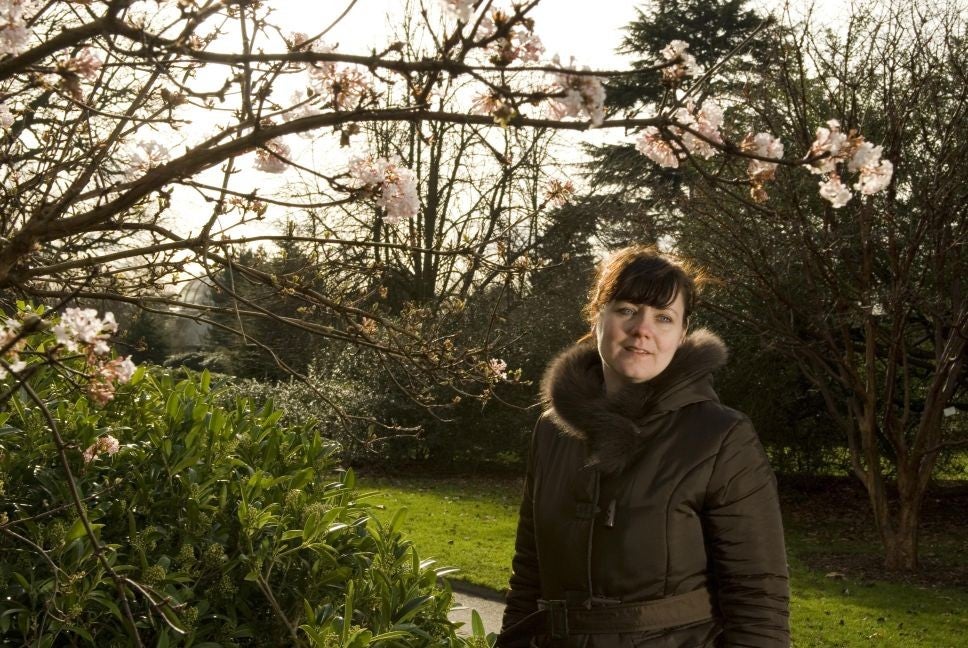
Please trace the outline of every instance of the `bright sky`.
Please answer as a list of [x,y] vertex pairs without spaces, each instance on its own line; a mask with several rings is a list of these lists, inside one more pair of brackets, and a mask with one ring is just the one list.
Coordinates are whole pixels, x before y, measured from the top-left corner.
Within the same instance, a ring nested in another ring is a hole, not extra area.
[[[564,62],[573,56],[577,65],[606,70],[626,69],[630,62],[614,52],[622,39],[624,27],[636,17],[636,8],[649,3],[629,0],[544,0],[529,14],[535,19],[535,30],[546,47],[546,59],[558,53]],[[322,40],[326,43],[339,46],[341,53],[368,54],[374,48],[382,51],[391,40],[392,22],[400,22],[407,2],[400,0],[269,0],[265,3],[275,11],[271,22],[281,28],[284,35],[299,32],[315,35],[330,25],[351,5],[349,12]],[[264,194],[286,183],[285,177],[244,170],[241,177],[251,181]],[[622,139],[624,135],[617,131],[601,131],[574,136],[598,141]],[[189,227],[199,227],[210,207],[193,203],[184,213],[197,213],[199,218],[188,218]],[[775,10],[783,6],[782,0],[752,0],[751,4]],[[346,149],[315,152],[331,162],[335,159],[345,157]],[[296,159],[305,160],[297,149],[310,150],[308,141],[302,144],[290,137]],[[439,0],[422,0],[431,11],[439,11]],[[836,0],[817,0],[816,5],[829,8]],[[817,11],[822,23],[824,15],[831,16],[833,11]],[[799,7],[805,6],[808,0],[791,0]],[[271,224],[263,221],[256,229],[263,230]],[[318,168],[316,161],[306,161],[307,166]],[[211,174],[212,183],[218,183],[214,169]],[[507,0],[500,0],[494,3],[499,6],[507,4]],[[420,0],[410,3],[419,7]],[[453,18],[446,23],[453,26]],[[266,47],[274,48],[278,43]]]
[[[543,0],[530,14],[535,20],[535,29],[546,46],[548,55],[560,54],[563,61],[574,55],[578,64],[596,68],[614,66],[620,63],[620,58],[612,52],[620,39],[620,29],[634,18],[636,3],[628,0],[597,0],[591,3],[587,0]],[[386,18],[388,14],[398,20],[406,3],[402,0],[358,0],[347,15],[325,40],[340,44],[342,50],[366,53],[370,47],[386,46],[388,30]],[[334,21],[352,0],[331,0],[316,3],[288,0],[272,0],[269,4],[275,8],[278,22],[296,31],[311,33],[321,30]],[[428,6],[437,5],[439,0],[423,0]],[[504,2],[496,2],[495,6],[501,6]]]

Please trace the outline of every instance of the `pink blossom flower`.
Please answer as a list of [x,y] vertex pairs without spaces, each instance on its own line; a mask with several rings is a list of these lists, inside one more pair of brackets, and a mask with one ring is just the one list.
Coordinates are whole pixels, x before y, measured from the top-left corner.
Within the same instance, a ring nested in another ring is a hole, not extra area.
[[493,358],[488,361],[488,371],[491,376],[499,380],[507,380],[507,364],[503,359]]
[[514,31],[514,36],[512,40],[515,46],[517,56],[523,63],[534,63],[539,61],[541,56],[545,52],[545,48],[539,37],[531,31],[523,29],[519,29]]
[[[604,87],[600,79],[596,76],[563,72],[554,76],[552,92],[559,95],[552,98],[549,110],[553,118],[558,119],[566,117],[577,117],[583,112],[588,115],[592,126],[599,126],[604,120],[604,103],[606,96]],[[554,63],[558,66],[559,60],[555,56]]]
[[866,141],[861,141],[856,147],[848,163],[848,169],[851,171],[857,171],[866,166],[876,166],[879,162],[881,158],[883,150],[883,146],[876,146]]
[[852,194],[848,188],[844,186],[839,177],[836,173],[832,173],[827,180],[819,183],[821,197],[830,202],[833,208],[837,209],[844,206],[851,198]]
[[85,47],[74,57],[66,61],[62,64],[63,68],[89,80],[95,79],[98,71],[100,70],[103,64],[101,60],[90,47]]
[[97,317],[97,311],[93,309],[67,308],[61,318],[59,323],[52,328],[56,341],[70,351],[78,350],[79,343],[87,346],[90,351],[97,355],[103,355],[109,352],[107,341],[109,335],[117,331],[117,325],[113,313],[107,312],[103,319]]
[[570,180],[561,180],[553,178],[549,182],[545,191],[545,199],[554,206],[560,207],[568,203],[575,193],[575,188],[573,184]]
[[881,160],[876,164],[867,164],[862,167],[859,180],[853,187],[865,195],[871,195],[879,192],[886,188],[889,184],[893,174],[893,165],[891,160]]
[[[769,133],[763,132],[747,136],[742,145],[743,150],[761,157],[776,159],[782,159],[784,152],[784,146],[780,140]],[[749,177],[763,181],[773,178],[777,164],[763,160],[753,159],[749,161],[748,171]]]
[[140,140],[129,147],[126,154],[128,167],[125,174],[130,179],[136,178],[152,168],[163,165],[169,161],[170,153],[167,147],[153,140]]
[[25,14],[32,10],[34,3],[30,0],[0,0],[0,54],[17,55],[27,48],[30,33],[26,26],[27,17]]
[[8,106],[4,103],[0,103],[0,127],[7,129],[11,127],[15,122],[15,118]]
[[659,129],[653,126],[649,126],[644,129],[642,134],[636,141],[636,149],[662,167],[675,168],[679,167],[679,160],[676,152],[669,143],[663,138]]
[[[359,70],[352,67],[339,67],[334,62],[323,61],[306,64],[306,71],[309,77],[309,84],[315,92],[327,105],[331,105],[334,109],[344,111],[357,109],[367,100],[376,95],[368,77]],[[327,53],[334,51],[331,46],[321,43],[313,43],[310,47],[312,52]],[[295,38],[303,35],[294,35]]]
[[105,435],[100,437],[90,446],[83,452],[82,456],[85,464],[89,463],[100,454],[105,453],[112,456],[118,452],[120,448],[120,444],[116,438],[110,435]]
[[708,99],[698,111],[691,105],[677,110],[674,116],[676,121],[697,131],[702,137],[688,131],[676,129],[677,134],[681,136],[683,144],[688,151],[708,159],[719,151],[712,144],[723,142],[719,129],[723,120],[723,111],[717,103]]
[[474,0],[440,0],[446,14],[453,16],[461,23],[468,23],[473,9]]
[[377,204],[385,210],[386,214],[385,218],[386,222],[392,225],[415,216],[419,210],[419,197],[417,192],[415,176],[411,170],[403,167],[396,167],[392,172],[387,174],[387,179],[383,182],[381,194],[377,200]]
[[288,159],[291,154],[290,147],[280,138],[275,138],[269,140],[262,145],[264,146],[256,151],[256,160],[254,164],[255,168],[266,173],[283,173],[288,167]]
[[[657,63],[667,66],[662,68],[662,79],[668,83],[678,84],[686,76],[699,76],[702,72],[701,68],[697,63],[694,56],[686,52],[689,46],[687,42],[680,40],[672,40],[660,53],[662,57]],[[666,65],[672,62],[676,62],[671,65]]]
[[395,224],[404,219],[411,218],[419,212],[419,197],[417,191],[415,174],[409,169],[400,166],[398,161],[368,156],[363,158],[356,157],[351,159],[348,170],[350,176],[358,185],[375,193],[377,205],[384,209],[386,223]]
[[129,382],[137,368],[135,364],[131,361],[130,356],[115,358],[104,364],[101,368],[102,376],[114,382],[123,384]]
[[837,163],[843,159],[843,150],[848,141],[848,136],[840,131],[840,124],[836,119],[832,119],[827,122],[827,127],[819,127],[816,132],[815,139],[810,148],[809,157],[827,154],[824,158],[813,161],[808,168],[811,173],[818,174],[832,173],[835,169]]

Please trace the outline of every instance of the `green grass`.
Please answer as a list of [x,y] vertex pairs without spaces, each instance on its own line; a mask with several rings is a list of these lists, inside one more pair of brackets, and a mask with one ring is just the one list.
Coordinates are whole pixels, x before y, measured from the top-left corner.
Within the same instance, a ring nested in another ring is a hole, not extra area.
[[[826,534],[818,534],[791,523],[788,527],[792,595],[791,614],[794,644],[798,648],[844,647],[953,648],[968,645],[968,592],[952,588],[939,588],[847,578],[833,578],[809,568],[801,557],[824,550],[831,538]],[[514,480],[389,478],[362,477],[360,486],[378,491],[370,500],[379,519],[388,520],[399,508],[407,509],[401,529],[414,541],[422,557],[434,557],[440,564],[459,568],[456,579],[502,591],[507,586],[521,486]],[[837,545],[847,551],[858,551],[859,545],[874,553],[880,549],[866,537],[855,541],[839,540]]]
[[433,557],[440,566],[453,566],[460,570],[453,578],[498,590],[506,588],[512,556],[521,487],[510,482],[466,479],[425,479],[359,478],[360,485],[365,489],[373,489],[379,492],[368,500],[371,506],[377,506],[376,517],[388,522],[396,510],[406,509],[401,529],[413,540],[422,558]]

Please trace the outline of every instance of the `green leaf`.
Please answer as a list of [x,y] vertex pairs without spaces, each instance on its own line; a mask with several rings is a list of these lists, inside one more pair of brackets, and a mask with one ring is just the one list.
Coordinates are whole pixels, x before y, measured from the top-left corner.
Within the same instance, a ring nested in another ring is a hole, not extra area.
[[397,612],[397,616],[394,620],[395,624],[409,620],[412,617],[428,602],[433,600],[432,595],[422,595],[412,599],[403,605]]
[[484,637],[486,633],[485,632],[484,625],[481,617],[477,610],[475,609],[471,611],[471,617],[472,635],[475,637]]
[[[69,543],[86,535],[86,530],[82,521],[79,517],[74,523],[66,535],[64,540],[65,544]],[[92,531],[95,532],[104,526],[103,524],[89,523]]]

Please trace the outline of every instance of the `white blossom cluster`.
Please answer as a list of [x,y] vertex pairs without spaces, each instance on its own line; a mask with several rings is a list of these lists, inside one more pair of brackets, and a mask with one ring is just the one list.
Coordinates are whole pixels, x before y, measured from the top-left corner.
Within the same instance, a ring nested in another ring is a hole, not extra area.
[[82,457],[85,464],[89,464],[100,454],[104,453],[110,456],[116,454],[120,448],[120,444],[116,438],[110,435],[105,435],[100,437],[82,453]]
[[[340,66],[333,62],[324,61],[304,64],[312,92],[326,105],[331,105],[335,111],[351,111],[359,108],[368,100],[375,97],[375,91],[367,76],[355,66]],[[330,53],[335,50],[332,46],[317,42],[307,44],[308,36],[303,33],[296,33],[291,36],[292,50],[309,50],[319,53]]]
[[384,209],[386,223],[393,225],[417,215],[419,208],[419,197],[417,192],[416,179],[412,170],[401,166],[399,160],[389,160],[385,158],[367,156],[365,157],[355,157],[350,161],[348,173],[360,187],[367,189],[374,193],[377,205]]
[[662,66],[662,80],[671,85],[677,85],[686,77],[694,77],[702,75],[702,69],[697,63],[695,57],[687,52],[689,44],[681,40],[673,40],[660,52],[661,56],[657,63]]
[[4,129],[9,129],[15,121],[15,118],[6,103],[0,103],[0,126]]
[[170,152],[167,147],[153,140],[140,140],[128,146],[122,156],[126,163],[125,176],[130,179],[134,179],[142,175],[150,169],[167,163],[170,158]]
[[[117,385],[130,381],[137,367],[128,357],[109,358],[110,350],[108,343],[111,335],[117,332],[117,324],[112,312],[107,312],[102,319],[95,309],[67,308],[57,323],[51,328],[56,344],[50,352],[56,357],[63,352],[84,354],[91,371],[87,388],[88,396],[97,404],[103,406],[114,397]],[[7,367],[0,365],[0,381],[12,374],[17,375],[26,370],[28,363],[19,356],[26,347],[27,339],[22,333],[24,325],[16,319],[8,318],[0,328],[0,348],[6,349],[2,357]]]
[[10,373],[17,374],[26,367],[26,361],[22,360],[19,355],[25,344],[25,338],[18,339],[21,329],[21,322],[8,317],[0,327],[0,349],[6,349],[2,357],[7,366],[0,365],[0,380],[5,379]]
[[27,25],[27,20],[36,3],[32,0],[0,0],[0,54],[15,55],[19,54],[27,48],[30,35]]
[[[782,159],[784,152],[784,144],[770,133],[762,132],[760,133],[747,135],[741,145],[742,150],[753,155],[774,160]],[[767,181],[774,180],[777,163],[761,159],[750,159],[747,172],[751,183],[750,193],[753,199],[758,202],[765,202],[768,198],[764,185]]]
[[488,361],[487,369],[490,376],[495,380],[505,380],[508,378],[507,369],[508,367],[506,362],[503,359],[493,358]]
[[256,151],[256,160],[254,164],[255,168],[266,173],[283,173],[288,167],[288,160],[291,154],[291,149],[282,138],[274,138],[262,144],[264,146]]
[[[533,30],[533,21],[524,21],[516,24],[508,30],[507,34],[490,42],[485,51],[492,63],[499,66],[505,66],[517,61],[524,63],[538,63],[545,52],[545,48],[540,38]],[[490,13],[483,16],[480,20],[474,35],[479,40],[489,39],[497,33],[498,28],[510,20],[511,16],[501,9],[493,9]]]
[[473,10],[474,0],[441,0],[442,5],[445,13],[457,19],[459,22],[466,23],[470,22],[470,18]]
[[893,165],[890,160],[882,159],[883,147],[873,145],[856,132],[846,133],[841,131],[840,123],[835,118],[827,121],[827,126],[818,128],[807,158],[812,160],[808,166],[811,173],[824,175],[824,179],[819,183],[821,196],[828,201],[835,209],[842,207],[854,196],[842,179],[842,172],[838,172],[838,165],[846,162],[847,171],[859,173],[858,181],[852,187],[864,195],[871,195],[880,192],[888,186],[893,174]]
[[[579,116],[583,113],[588,116],[592,126],[598,126],[603,122],[606,93],[600,78],[586,74],[570,74],[565,71],[553,77],[552,96],[548,111],[550,116],[554,119]],[[556,66],[560,65],[560,61],[557,56],[552,60]],[[588,67],[582,68],[587,71]]]
[[636,149],[661,166],[671,168],[677,168],[681,157],[687,152],[707,159],[716,154],[718,150],[714,145],[724,143],[719,129],[723,121],[723,109],[715,102],[707,99],[698,110],[692,103],[676,110],[673,117],[680,126],[669,126],[669,132],[674,136],[670,142],[657,127],[651,126],[644,129],[641,136],[636,140]]

